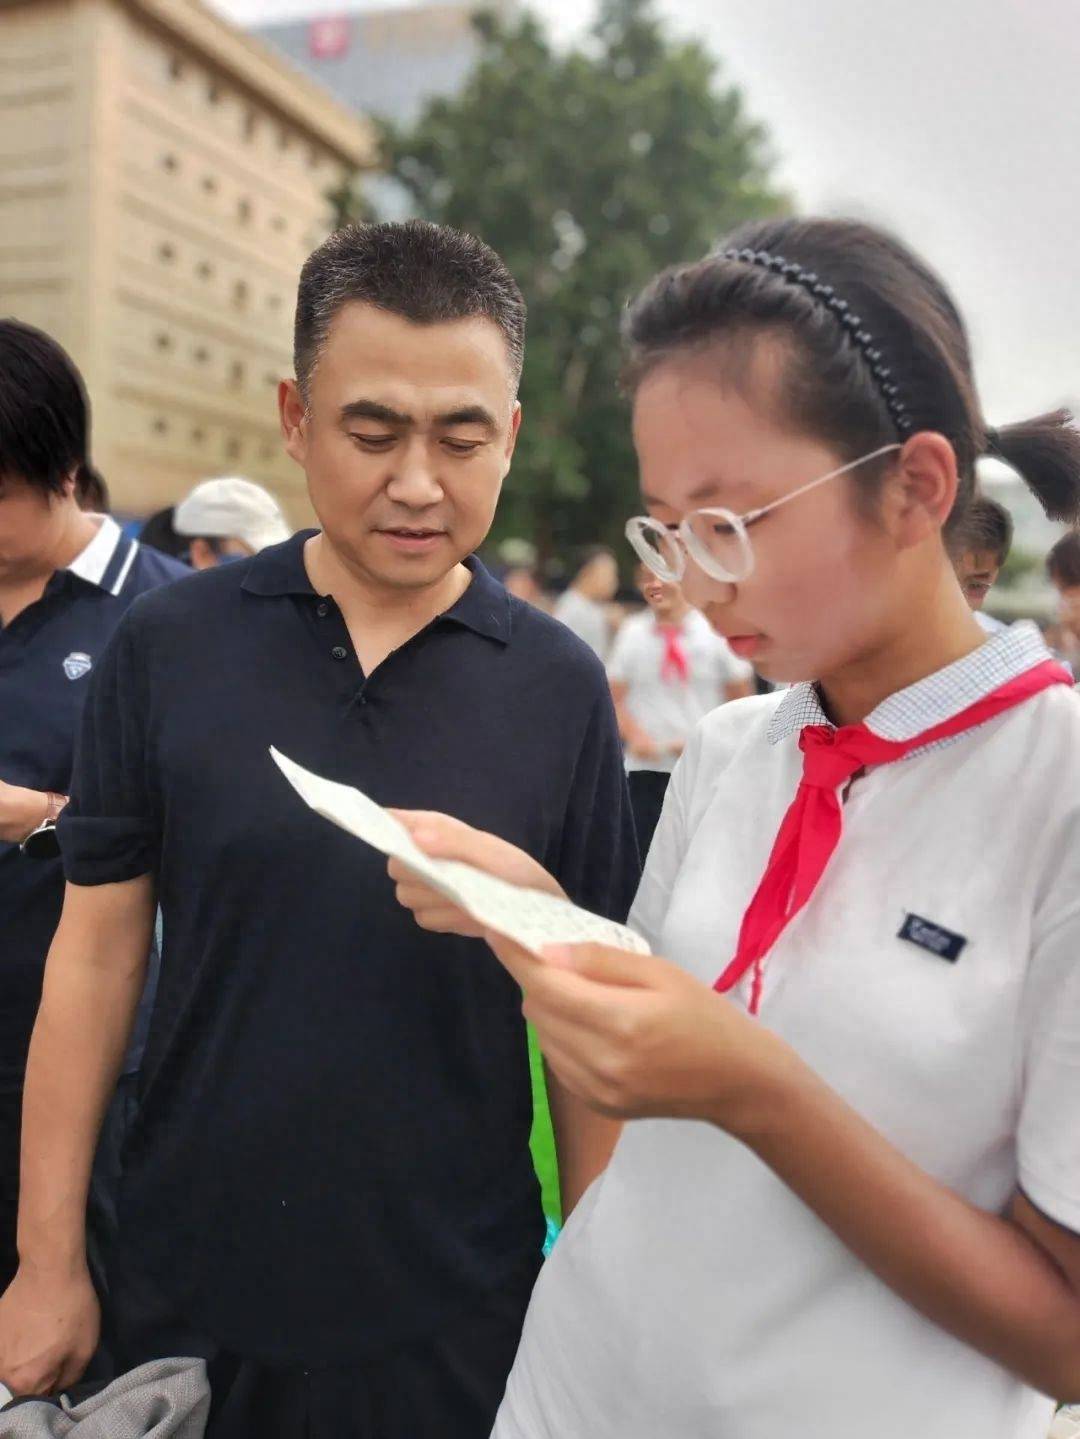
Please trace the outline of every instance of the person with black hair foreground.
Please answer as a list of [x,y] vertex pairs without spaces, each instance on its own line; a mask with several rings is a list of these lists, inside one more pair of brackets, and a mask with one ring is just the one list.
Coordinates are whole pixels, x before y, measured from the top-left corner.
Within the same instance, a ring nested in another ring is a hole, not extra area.
[[[516,985],[479,943],[420,935],[395,902],[378,855],[304,807],[272,762],[271,747],[390,806],[443,808],[521,845],[589,907],[624,917],[640,871],[615,719],[602,666],[564,627],[508,594],[473,556],[489,531],[519,425],[525,303],[503,262],[477,238],[416,222],[345,228],[310,256],[300,275],[294,373],[278,390],[285,448],[304,470],[321,528],[186,581],[141,603],[120,629],[91,690],[72,796],[60,830],[69,887],[32,1047],[25,1114],[29,1143],[20,1226],[23,1267],[0,1305],[0,1379],[19,1391],[69,1384],[91,1351],[99,1320],[82,1265],[82,1198],[95,1129],[132,1014],[156,902],[165,917],[161,978],[144,1068],[137,1129],[126,1157],[120,1250],[108,1316],[124,1366],[179,1353],[208,1359],[214,1439],[368,1436],[379,1439],[488,1439],[539,1265],[546,1229],[529,1147],[532,1110],[527,1038]],[[550,1095],[567,1212],[608,1158],[618,1128],[552,1083]]]
[[568,586],[556,602],[552,612],[555,618],[565,625],[591,648],[601,660],[606,661],[610,651],[613,635],[610,606],[617,593],[619,580],[617,563],[611,550],[605,546],[595,545],[584,550],[578,558],[577,566]]
[[92,675],[114,630],[136,596],[184,573],[184,568],[124,538],[113,519],[85,512],[80,504],[107,494],[89,459],[89,406],[81,379],[70,358],[50,336],[12,319],[0,320],[0,1290],[15,1275],[20,1116],[27,1049],[40,998],[46,957],[60,915],[64,884],[54,831],[70,785],[76,733]]
[[1047,557],[1047,573],[1058,594],[1059,600],[1059,621],[1062,626],[1076,641],[1080,643],[1080,533],[1073,528],[1055,543]]
[[1005,627],[1000,622],[983,613],[983,606],[1011,550],[1013,535],[1013,522],[1009,511],[1000,503],[986,496],[977,494],[949,536],[949,550],[961,588],[980,625],[991,634]]
[[[789,690],[720,707],[700,725],[676,769],[630,921],[654,952],[558,947],[541,960],[494,936],[490,942],[519,983],[549,1065],[569,1089],[604,1115],[629,1120],[607,1169],[572,1215],[539,1279],[493,1439],[863,1439],[1046,1439],[1054,1404],[1080,1395],[1080,701],[1031,624],[985,636],[963,597],[946,546],[974,493],[976,458],[988,448],[965,328],[941,280],[897,240],[862,223],[787,218],[751,225],[707,258],[660,275],[628,310],[629,383],[645,510],[628,528],[640,559],[682,589],[738,654]],[[994,443],[1052,518],[1080,518],[1080,435],[1061,411],[1002,429]],[[541,869],[488,838],[429,817],[416,825],[426,850],[554,891]],[[424,925],[472,933],[470,923],[394,865],[400,896]]]

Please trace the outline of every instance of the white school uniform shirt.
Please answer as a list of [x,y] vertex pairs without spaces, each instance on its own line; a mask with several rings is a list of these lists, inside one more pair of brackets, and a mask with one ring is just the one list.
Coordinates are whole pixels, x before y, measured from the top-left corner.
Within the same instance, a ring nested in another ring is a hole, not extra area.
[[626,770],[672,771],[679,755],[666,747],[677,746],[680,751],[699,722],[724,699],[724,686],[751,680],[753,668],[739,659],[698,610],[690,610],[679,623],[680,641],[688,663],[689,679],[663,674],[667,643],[654,614],[649,609],[626,620],[617,634],[608,668],[609,679],[627,685],[625,704],[631,716],[664,752],[648,761],[627,753]]
[[606,662],[611,646],[612,633],[607,608],[598,602],[590,599],[571,587],[564,591],[556,602],[552,612],[554,617],[569,628],[594,651],[601,660]]
[[[844,835],[818,887],[766,957],[760,1021],[782,1036],[826,1082],[915,1164],[977,1206],[1002,1214],[1018,1185],[1052,1220],[1080,1232],[1080,698],[1057,685],[972,731],[869,771],[854,783],[844,807]],[[1053,1406],[1010,1373],[925,1319],[870,1272],[752,1151],[705,1122],[644,1120],[628,1123],[609,1167],[583,1197],[539,1278],[493,1439],[959,1439],[1045,1439]],[[811,685],[719,707],[702,723],[673,778],[631,921],[655,949],[711,985],[735,951],[738,928],[800,777],[799,729],[826,721]],[[949,717],[1048,655],[1034,626],[1018,625],[988,640],[973,654],[886,700],[866,721],[880,737],[902,741]],[[898,937],[908,915],[965,941],[956,961]],[[747,1004],[749,974],[730,997]]]

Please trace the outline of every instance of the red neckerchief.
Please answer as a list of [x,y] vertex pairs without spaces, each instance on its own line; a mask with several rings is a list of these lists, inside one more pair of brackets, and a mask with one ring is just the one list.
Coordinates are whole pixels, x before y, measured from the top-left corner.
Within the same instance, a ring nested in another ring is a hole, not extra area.
[[759,1011],[762,983],[762,961],[784,929],[809,900],[842,836],[841,789],[859,770],[896,761],[912,751],[972,729],[1055,684],[1073,684],[1073,677],[1057,661],[1045,660],[1001,686],[951,718],[905,741],[889,741],[876,736],[863,723],[834,729],[823,724],[803,727],[798,741],[804,757],[802,778],[794,799],[783,820],[763,877],[743,917],[736,954],[713,987],[720,992],[730,991],[752,966],[754,975],[749,1007],[752,1015]]
[[685,684],[689,681],[690,673],[689,661],[682,640],[682,624],[667,624],[657,621],[657,629],[665,642],[665,650],[661,663],[661,678],[668,683],[680,682]]

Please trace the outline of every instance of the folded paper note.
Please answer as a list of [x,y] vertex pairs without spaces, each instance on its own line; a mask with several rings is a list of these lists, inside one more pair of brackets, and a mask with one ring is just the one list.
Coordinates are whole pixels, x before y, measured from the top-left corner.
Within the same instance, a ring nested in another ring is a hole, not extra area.
[[297,792],[314,811],[388,856],[399,860],[435,889],[486,928],[510,938],[536,954],[547,944],[595,943],[639,953],[648,953],[648,945],[632,930],[584,910],[557,896],[508,883],[463,862],[429,858],[417,847],[406,828],[395,817],[355,788],[317,776],[271,747],[270,755]]

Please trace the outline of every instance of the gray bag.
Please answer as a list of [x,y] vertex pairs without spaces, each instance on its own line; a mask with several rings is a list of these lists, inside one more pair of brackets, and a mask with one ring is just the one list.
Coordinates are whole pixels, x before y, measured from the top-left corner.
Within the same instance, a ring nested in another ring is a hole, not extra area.
[[210,1403],[210,1392],[205,1363],[202,1359],[174,1358],[150,1362],[118,1378],[98,1394],[71,1407],[46,1399],[22,1400],[0,1411],[0,1439],[117,1439],[203,1439]]

